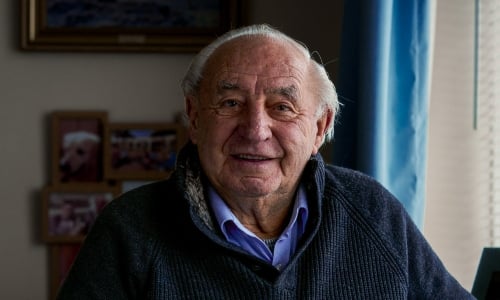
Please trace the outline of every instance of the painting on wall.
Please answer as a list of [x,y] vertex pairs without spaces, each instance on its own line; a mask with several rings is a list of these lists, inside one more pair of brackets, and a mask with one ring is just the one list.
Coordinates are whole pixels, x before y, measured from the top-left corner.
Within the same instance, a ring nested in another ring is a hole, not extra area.
[[178,124],[170,123],[110,123],[106,136],[104,163],[105,177],[109,179],[162,179],[168,177],[169,173],[174,169],[178,151],[185,141],[184,131]]
[[51,122],[52,130],[51,134],[52,142],[52,169],[51,171],[52,177],[51,184],[56,185],[63,183],[71,183],[98,182],[103,181],[103,166],[102,162],[103,148],[103,141],[107,123],[107,113],[102,111],[57,111],[52,113],[51,118]]
[[45,187],[42,192],[42,238],[45,242],[54,243],[65,243],[82,242],[99,214],[105,206],[121,193],[117,187],[98,184],[86,184],[84,185],[66,185],[58,187]]
[[29,50],[115,51],[196,52],[216,37],[226,31],[241,24],[241,1],[235,0],[138,0],[116,1],[88,0],[83,1],[65,0],[22,0],[22,48]]

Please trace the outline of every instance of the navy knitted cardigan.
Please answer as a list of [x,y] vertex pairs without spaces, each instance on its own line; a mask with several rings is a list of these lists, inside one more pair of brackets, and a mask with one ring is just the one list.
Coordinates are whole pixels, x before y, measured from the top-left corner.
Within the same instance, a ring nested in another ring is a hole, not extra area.
[[325,165],[319,155],[311,158],[302,177],[308,194],[310,215],[306,231],[287,267],[280,272],[268,263],[250,255],[225,240],[212,221],[212,215],[205,201],[205,191],[195,146],[189,144],[180,153],[176,170],[169,179],[138,188],[123,195],[108,205],[95,223],[58,295],[58,299],[323,299],[474,299],[447,271],[396,199],[373,179],[354,171]]

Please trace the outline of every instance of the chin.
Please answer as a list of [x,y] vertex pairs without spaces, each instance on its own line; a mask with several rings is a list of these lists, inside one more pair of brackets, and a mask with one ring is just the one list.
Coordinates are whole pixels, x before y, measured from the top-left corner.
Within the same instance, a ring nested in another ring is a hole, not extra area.
[[237,184],[231,185],[236,193],[240,193],[247,196],[252,197],[263,197],[272,194],[279,189],[279,184],[273,184],[270,180],[266,180],[251,178],[243,178]]

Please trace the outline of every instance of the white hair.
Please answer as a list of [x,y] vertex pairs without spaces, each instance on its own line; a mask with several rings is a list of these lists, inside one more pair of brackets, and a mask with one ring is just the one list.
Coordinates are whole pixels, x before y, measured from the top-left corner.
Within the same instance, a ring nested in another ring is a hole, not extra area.
[[312,91],[315,97],[319,99],[320,106],[318,112],[318,117],[322,116],[327,110],[332,111],[334,116],[332,121],[327,129],[324,140],[329,141],[333,136],[333,129],[337,113],[340,105],[334,84],[330,79],[323,65],[314,60],[311,54],[306,46],[290,37],[282,32],[264,24],[243,27],[229,31],[216,39],[197,54],[191,63],[182,81],[181,86],[185,97],[188,96],[197,96],[204,68],[208,60],[215,51],[222,45],[239,37],[260,36],[270,38],[277,41],[291,44],[295,46],[304,56],[311,61],[313,81],[314,85]]

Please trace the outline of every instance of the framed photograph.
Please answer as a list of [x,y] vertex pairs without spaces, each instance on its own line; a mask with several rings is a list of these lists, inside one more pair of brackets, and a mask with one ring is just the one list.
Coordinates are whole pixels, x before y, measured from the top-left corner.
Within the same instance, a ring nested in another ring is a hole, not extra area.
[[58,111],[51,114],[51,144],[52,148],[51,171],[51,181],[52,185],[57,185],[61,183],[87,182],[99,182],[103,180],[103,166],[102,159],[104,147],[103,141],[107,123],[107,113],[103,111]]
[[71,0],[21,0],[22,30],[21,48],[29,50],[104,51],[193,52],[197,51],[227,30],[239,26],[241,22],[241,0],[134,0],[120,1],[86,0],[79,1]]
[[50,245],[50,291],[51,299],[55,299],[59,288],[66,277],[80,249],[81,245],[82,244],[78,243],[74,244]]
[[87,184],[83,185],[68,185],[56,187],[49,186],[44,188],[42,192],[42,240],[49,243],[69,243],[82,242],[98,215],[106,205],[119,195],[120,191],[119,187],[110,186],[102,184]]
[[174,168],[178,152],[180,148],[185,142],[185,134],[182,126],[174,123],[110,123],[108,127],[105,146],[104,165],[106,179],[136,180],[153,180],[167,178]]

